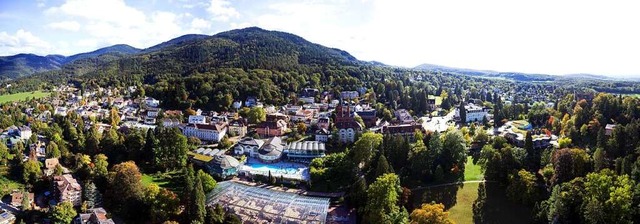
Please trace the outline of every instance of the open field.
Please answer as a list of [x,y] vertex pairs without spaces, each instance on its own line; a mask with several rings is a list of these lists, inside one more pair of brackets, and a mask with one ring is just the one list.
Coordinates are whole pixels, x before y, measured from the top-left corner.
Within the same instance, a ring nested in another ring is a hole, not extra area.
[[24,100],[28,98],[40,98],[45,97],[50,95],[50,93],[49,92],[35,91],[33,92],[26,92],[11,94],[5,95],[1,95],[0,98],[0,103],[12,102],[16,101],[20,101]]
[[472,206],[478,195],[478,190],[479,183],[468,183],[463,185],[463,187],[459,189],[457,193],[456,198],[457,203],[452,207],[448,210],[451,219],[460,224],[467,223],[473,223],[473,213]]
[[474,164],[474,162],[472,156],[468,156],[467,159],[465,166],[464,179],[465,181],[482,180],[484,176],[483,175],[481,168],[478,164]]

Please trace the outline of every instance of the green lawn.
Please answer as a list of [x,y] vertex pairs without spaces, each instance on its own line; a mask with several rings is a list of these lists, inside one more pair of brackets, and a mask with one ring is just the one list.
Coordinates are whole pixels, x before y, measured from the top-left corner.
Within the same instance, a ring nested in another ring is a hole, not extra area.
[[473,213],[472,206],[478,195],[478,189],[479,183],[468,183],[463,185],[463,187],[459,189],[456,195],[456,199],[457,203],[452,207],[448,210],[450,218],[456,222],[460,224],[469,223],[473,223]]
[[181,187],[182,179],[182,173],[178,171],[174,171],[161,174],[142,174],[141,182],[145,187],[152,183],[156,184],[161,187],[166,188],[176,193],[180,193],[182,186]]
[[[468,184],[453,185],[432,187],[426,189],[413,191],[411,196],[409,209],[417,208],[420,204],[433,202],[444,204],[448,212],[450,218],[459,224],[469,224],[473,223],[473,212],[472,205],[477,198],[477,194],[479,183],[466,183]],[[486,187],[487,197],[484,208],[482,212],[486,220],[490,221],[489,223],[505,224],[518,223],[529,223],[531,219],[531,214],[532,208],[507,200],[505,188],[496,183],[485,183]]]
[[50,95],[50,93],[49,92],[35,91],[33,92],[26,92],[11,94],[5,95],[1,95],[0,98],[0,103],[11,102],[16,101],[20,101],[24,100],[28,98],[40,98],[45,97]]
[[464,179],[465,181],[482,180],[483,178],[483,174],[481,168],[478,164],[474,164],[472,156],[468,156],[467,159],[465,166]]

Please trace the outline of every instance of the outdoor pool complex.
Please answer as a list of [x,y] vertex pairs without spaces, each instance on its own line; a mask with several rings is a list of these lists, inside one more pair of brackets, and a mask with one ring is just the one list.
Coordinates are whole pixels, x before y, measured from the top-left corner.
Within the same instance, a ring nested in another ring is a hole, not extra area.
[[245,164],[240,167],[240,172],[247,172],[253,175],[257,175],[268,176],[270,171],[272,176],[277,177],[283,176],[283,178],[300,180],[307,181],[309,180],[309,174],[308,167],[302,164],[286,162],[280,162],[268,164],[264,163],[250,157]]

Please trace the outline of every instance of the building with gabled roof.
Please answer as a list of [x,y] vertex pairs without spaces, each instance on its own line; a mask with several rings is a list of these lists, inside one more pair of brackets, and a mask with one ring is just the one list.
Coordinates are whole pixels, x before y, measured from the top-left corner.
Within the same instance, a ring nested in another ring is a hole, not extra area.
[[220,123],[215,124],[190,124],[186,125],[183,129],[183,134],[188,137],[195,137],[203,141],[208,141],[217,142],[221,141],[226,134],[227,128],[226,124]]
[[115,222],[111,219],[107,217],[107,213],[105,209],[100,207],[97,208],[87,209],[87,213],[80,213],[74,220],[74,224],[114,224]]
[[69,174],[65,174],[60,176],[56,176],[53,178],[54,192],[59,202],[71,202],[75,206],[80,206],[82,203],[81,194],[82,192],[82,188],[75,178],[74,178]]

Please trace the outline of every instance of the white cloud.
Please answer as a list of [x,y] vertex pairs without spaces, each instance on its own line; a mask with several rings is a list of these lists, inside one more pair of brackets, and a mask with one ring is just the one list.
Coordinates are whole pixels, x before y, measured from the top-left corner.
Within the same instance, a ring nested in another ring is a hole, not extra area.
[[65,3],[57,7],[52,7],[46,10],[45,14],[50,15],[63,14],[89,20],[115,24],[124,27],[129,26],[129,27],[143,24],[146,18],[143,12],[127,5],[123,0],[67,0]]
[[62,22],[58,22],[50,23],[47,25],[49,28],[61,30],[73,31],[77,31],[79,30],[81,26],[78,22],[74,21],[60,21]]
[[63,27],[71,29],[76,28],[66,21],[82,21],[77,27],[83,31],[78,39],[76,51],[88,51],[115,44],[128,44],[140,48],[149,47],[187,33],[203,33],[212,26],[209,21],[193,17],[189,12],[177,13],[162,11],[154,11],[145,13],[138,9],[128,5],[122,0],[68,0],[60,6],[48,8],[45,14],[50,18],[64,19],[64,21],[51,24],[50,27],[62,28]]
[[225,0],[211,0],[208,8],[207,9],[208,12],[213,15],[213,19],[219,21],[227,21],[231,18],[238,18],[241,14],[233,7],[229,1]]
[[194,18],[191,22],[191,28],[194,29],[207,29],[211,27],[211,25],[209,21],[199,18]]
[[50,44],[36,36],[31,33],[31,32],[20,29],[15,34],[11,34],[6,32],[0,32],[0,55],[11,55],[21,53],[30,52],[28,53],[44,54],[49,53],[52,48]]

